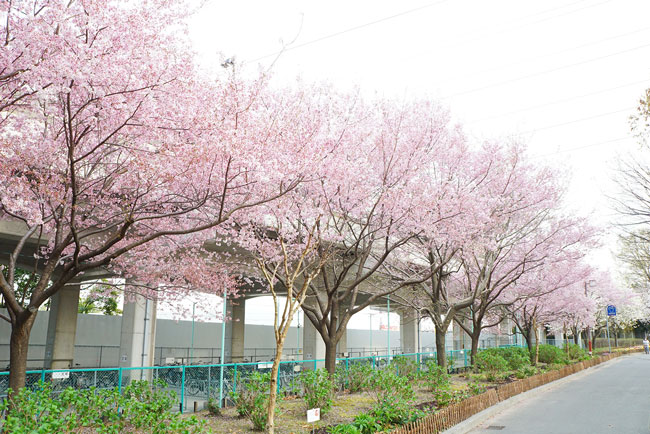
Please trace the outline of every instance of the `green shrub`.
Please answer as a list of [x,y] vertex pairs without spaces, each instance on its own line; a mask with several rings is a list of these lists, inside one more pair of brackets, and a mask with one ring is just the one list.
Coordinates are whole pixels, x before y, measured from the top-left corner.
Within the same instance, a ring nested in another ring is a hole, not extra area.
[[36,390],[22,389],[14,398],[14,404],[10,410],[7,399],[3,400],[2,407],[5,418],[1,426],[2,431],[16,434],[34,434],[67,433],[86,428],[94,428],[95,432],[106,434],[115,434],[127,431],[147,432],[153,434],[173,433],[194,434],[206,432],[205,421],[200,421],[195,417],[181,418],[180,414],[170,411],[176,402],[175,392],[163,389],[164,383],[140,381],[134,381],[123,389],[122,394],[116,389],[99,390],[95,389],[84,390],[66,389],[61,392],[53,393],[52,384],[40,383]]
[[373,415],[364,413],[359,413],[354,419],[353,423],[351,424],[359,433],[364,434],[371,434],[382,430],[382,425],[376,419]]
[[238,414],[249,419],[256,430],[265,430],[268,419],[267,409],[269,400],[269,385],[271,378],[271,372],[263,374],[258,372],[254,372],[242,382],[242,386],[239,392],[231,394],[235,403]]
[[532,366],[524,366],[515,371],[515,376],[519,379],[521,379],[529,377],[538,373],[538,369]]
[[326,414],[330,410],[333,403],[334,391],[334,385],[328,373],[325,369],[319,369],[303,372],[300,377],[304,390],[304,400],[308,409],[315,408],[319,408],[322,415]]
[[500,348],[492,348],[481,350],[478,354],[487,353],[499,356],[506,360],[509,370],[517,370],[524,366],[530,365],[530,356],[528,351],[526,348],[518,347],[504,347]]
[[479,371],[487,374],[489,379],[495,379],[504,374],[509,368],[508,362],[500,355],[491,351],[480,351],[476,357],[476,365]]
[[391,365],[395,368],[397,375],[408,378],[409,380],[413,380],[417,376],[418,370],[417,364],[411,359],[404,356],[397,356],[391,361]]
[[425,370],[420,375],[420,377],[425,386],[431,391],[447,387],[449,386],[449,375],[444,368],[438,365],[435,360],[431,359],[426,361]]
[[477,382],[470,382],[468,385],[468,390],[472,396],[480,394],[486,392],[487,389],[486,386]]
[[368,380],[373,375],[373,370],[371,365],[363,363],[353,363],[348,368],[342,367],[337,368],[336,377],[338,383],[341,389],[346,389],[351,393],[357,393],[367,388]]
[[404,402],[408,402],[412,401],[415,395],[412,387],[407,378],[398,376],[389,368],[379,370],[374,370],[368,381],[368,388],[378,405],[382,405],[386,403]]
[[[580,361],[589,359],[589,355],[588,355],[587,351],[578,345],[574,344],[568,344],[568,358],[571,360],[575,360]],[[565,344],[564,348],[564,352],[567,353],[567,345]]]
[[207,409],[209,414],[213,416],[221,416],[221,408],[220,408],[218,400],[214,398],[210,397],[208,400],[207,405]]
[[552,364],[568,364],[568,358],[565,352],[561,349],[553,345],[542,344],[544,345],[539,345],[538,354],[538,359],[541,363]]
[[425,415],[422,411],[414,409],[407,405],[399,406],[384,404],[376,407],[370,412],[382,429],[390,428],[412,422]]
[[361,434],[361,431],[353,424],[339,424],[341,425],[331,426],[326,429],[329,434]]

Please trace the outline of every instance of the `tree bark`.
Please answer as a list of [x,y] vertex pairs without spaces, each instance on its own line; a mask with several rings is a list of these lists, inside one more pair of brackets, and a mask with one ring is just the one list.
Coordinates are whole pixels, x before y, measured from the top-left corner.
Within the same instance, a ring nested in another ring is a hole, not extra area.
[[10,341],[10,362],[9,385],[13,394],[18,392],[21,388],[25,387],[26,377],[26,368],[30,335],[33,324],[37,313],[31,313],[26,310],[22,314],[18,315],[12,327]]
[[534,331],[532,327],[531,327],[526,330],[526,333],[522,333],[523,336],[526,342],[527,347],[530,355],[531,362],[531,364],[534,357],[536,351],[535,347],[534,336]]
[[533,318],[532,326],[533,326],[535,341],[535,348],[534,353],[531,354],[531,362],[532,366],[536,366],[538,361],[539,347],[539,330],[537,326],[537,322],[535,318]]
[[330,340],[330,342],[325,344],[325,367],[331,377],[334,375],[336,368],[336,358],[337,354],[336,352],[338,341]]
[[273,361],[271,372],[270,387],[269,400],[267,408],[267,434],[274,434],[274,419],[277,395],[277,384],[279,367],[283,349],[284,339],[276,343],[276,355]]
[[471,336],[471,346],[470,359],[472,366],[475,366],[476,362],[476,357],[478,353],[478,349],[480,340],[480,330],[479,328],[478,333],[473,333],[469,336]]
[[445,337],[446,333],[440,328],[436,326],[435,329],[436,354],[437,358],[437,364],[445,369],[447,365],[446,354],[445,341]]

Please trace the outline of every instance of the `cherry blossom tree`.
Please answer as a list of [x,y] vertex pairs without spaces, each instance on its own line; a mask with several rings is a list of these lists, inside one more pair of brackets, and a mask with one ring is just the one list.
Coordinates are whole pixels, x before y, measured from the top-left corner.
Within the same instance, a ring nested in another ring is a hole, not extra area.
[[[23,231],[5,258],[0,285],[12,327],[10,358],[10,387],[15,391],[24,385],[29,335],[40,306],[72,280],[99,273],[117,273],[131,282],[132,290],[153,295],[160,291],[176,295],[197,286],[209,292],[220,285],[218,276],[227,272],[201,248],[205,240],[214,236],[214,228],[234,217],[285,194],[298,186],[309,165],[301,165],[305,155],[318,155],[309,142],[298,144],[294,140],[283,140],[294,123],[278,122],[278,114],[285,108],[269,102],[279,98],[267,87],[265,78],[247,83],[235,76],[219,81],[210,80],[197,73],[184,32],[188,4],[163,0],[102,2],[98,1],[47,2],[19,0],[0,5],[4,17],[0,26],[5,41],[0,58],[0,218],[21,224]],[[29,266],[37,281],[29,298],[18,298],[15,291],[17,266]]]
[[515,285],[509,295],[515,301],[510,304],[505,304],[504,308],[523,336],[529,350],[532,365],[537,365],[540,338],[539,333],[539,328],[556,322],[561,318],[565,319],[572,314],[575,319],[580,317],[585,325],[593,325],[595,304],[592,298],[585,292],[585,282],[589,282],[593,272],[592,268],[583,264],[579,260],[575,261],[570,258],[568,260],[550,261],[543,266],[525,274]]
[[534,164],[526,159],[524,149],[517,144],[507,147],[497,147],[493,152],[501,155],[499,170],[492,170],[493,180],[485,184],[488,189],[485,194],[492,199],[488,213],[495,223],[486,235],[486,241],[479,248],[463,251],[463,277],[466,294],[477,294],[474,303],[456,322],[472,339],[471,355],[473,361],[477,352],[481,330],[495,326],[500,322],[502,307],[514,301],[507,296],[509,290],[526,274],[549,263],[568,257],[575,258],[583,255],[581,243],[586,243],[592,235],[592,230],[581,219],[562,217],[558,212],[562,192],[559,186],[559,173],[545,166]]
[[[340,164],[322,180],[318,194],[324,213],[320,221],[322,228],[326,228],[329,241],[335,244],[335,257],[326,262],[319,277],[311,282],[307,301],[303,306],[304,313],[325,341],[325,366],[330,373],[335,371],[336,348],[352,315],[399,289],[419,283],[430,276],[426,273],[392,278],[383,272],[389,262],[404,259],[408,253],[404,246],[425,229],[453,216],[437,206],[435,197],[442,192],[428,180],[438,161],[444,161],[444,156],[462,144],[462,138],[449,124],[448,114],[432,102],[420,101],[409,103],[382,101],[370,105],[354,132],[346,141],[347,145],[338,151]],[[330,250],[319,248],[316,252],[318,256],[331,255]]]

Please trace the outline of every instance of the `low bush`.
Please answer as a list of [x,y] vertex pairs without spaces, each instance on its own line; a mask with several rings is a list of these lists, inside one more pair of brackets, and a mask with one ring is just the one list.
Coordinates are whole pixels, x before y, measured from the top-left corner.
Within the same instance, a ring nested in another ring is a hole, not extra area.
[[538,353],[538,358],[539,362],[549,364],[567,364],[569,361],[566,353],[559,348],[553,345],[544,344],[539,346]]
[[431,391],[434,391],[438,389],[449,387],[449,380],[450,376],[445,369],[437,364],[435,360],[431,359],[426,362],[425,368],[420,375],[421,380],[427,389]]
[[418,367],[416,363],[411,359],[407,357],[403,356],[397,356],[391,361],[391,365],[395,368],[397,375],[408,378],[410,380],[414,380],[418,373]]
[[212,397],[208,399],[207,406],[208,413],[213,416],[221,416],[222,412],[217,399]]
[[163,389],[164,383],[140,381],[134,381],[123,389],[122,395],[117,389],[101,389],[77,390],[70,388],[54,393],[51,384],[40,383],[36,389],[22,389],[13,399],[15,404],[10,408],[7,398],[3,401],[0,409],[6,418],[0,424],[0,430],[14,434],[53,434],[74,432],[84,428],[92,428],[96,432],[106,434],[114,434],[133,431],[155,434],[171,433],[195,434],[207,432],[204,421],[199,421],[196,417],[182,418],[180,414],[170,411],[176,402],[175,392]]
[[398,376],[389,368],[378,370],[374,370],[368,381],[368,389],[378,406],[386,404],[397,403],[403,402],[408,403],[414,399],[415,394],[413,389],[407,378]]
[[530,356],[528,351],[526,348],[518,347],[504,347],[500,348],[492,348],[481,350],[478,354],[487,353],[499,356],[506,360],[508,364],[508,369],[514,371],[519,369],[526,365],[530,365]]
[[568,354],[568,358],[571,360],[580,361],[589,359],[589,355],[588,352],[578,345],[574,344],[568,344],[568,349],[566,343],[564,347],[564,352]]
[[269,398],[269,385],[271,378],[270,372],[263,374],[258,372],[254,372],[240,383],[242,384],[239,392],[231,394],[236,406],[237,411],[240,416],[248,418],[253,424],[255,430],[265,430],[268,419],[267,409]]
[[484,385],[477,382],[470,382],[468,385],[468,390],[471,396],[476,395],[483,393],[487,391],[487,387]]
[[515,372],[515,376],[519,379],[521,379],[529,377],[537,374],[538,372],[537,368],[536,368],[532,366],[522,366],[522,367],[516,370]]
[[334,395],[334,384],[328,373],[325,369],[304,371],[300,376],[300,380],[304,390],[304,394],[303,398],[305,402],[307,409],[315,408],[319,408],[322,415],[326,414],[332,407]]
[[508,362],[500,355],[489,351],[480,351],[476,357],[476,366],[480,372],[485,373],[488,381],[494,381],[503,378],[507,372],[509,368]]
[[351,393],[356,393],[366,389],[367,388],[368,380],[371,376],[373,372],[372,366],[370,364],[360,363],[354,363],[347,368],[344,366],[337,368],[336,375],[337,382],[341,389],[346,389]]

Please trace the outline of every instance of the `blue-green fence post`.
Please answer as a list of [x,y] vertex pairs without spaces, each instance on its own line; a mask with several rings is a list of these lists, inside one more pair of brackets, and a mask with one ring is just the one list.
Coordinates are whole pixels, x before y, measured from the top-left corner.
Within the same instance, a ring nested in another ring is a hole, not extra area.
[[118,391],[121,395],[122,389],[123,370],[122,367],[118,368]]
[[181,388],[181,396],[180,411],[182,414],[184,410],[185,384],[186,368],[184,364],[182,367]]
[[232,393],[236,393],[237,387],[237,364],[235,364],[234,367],[234,371],[233,388]]
[[45,370],[41,370],[41,382],[44,383],[45,381]]

